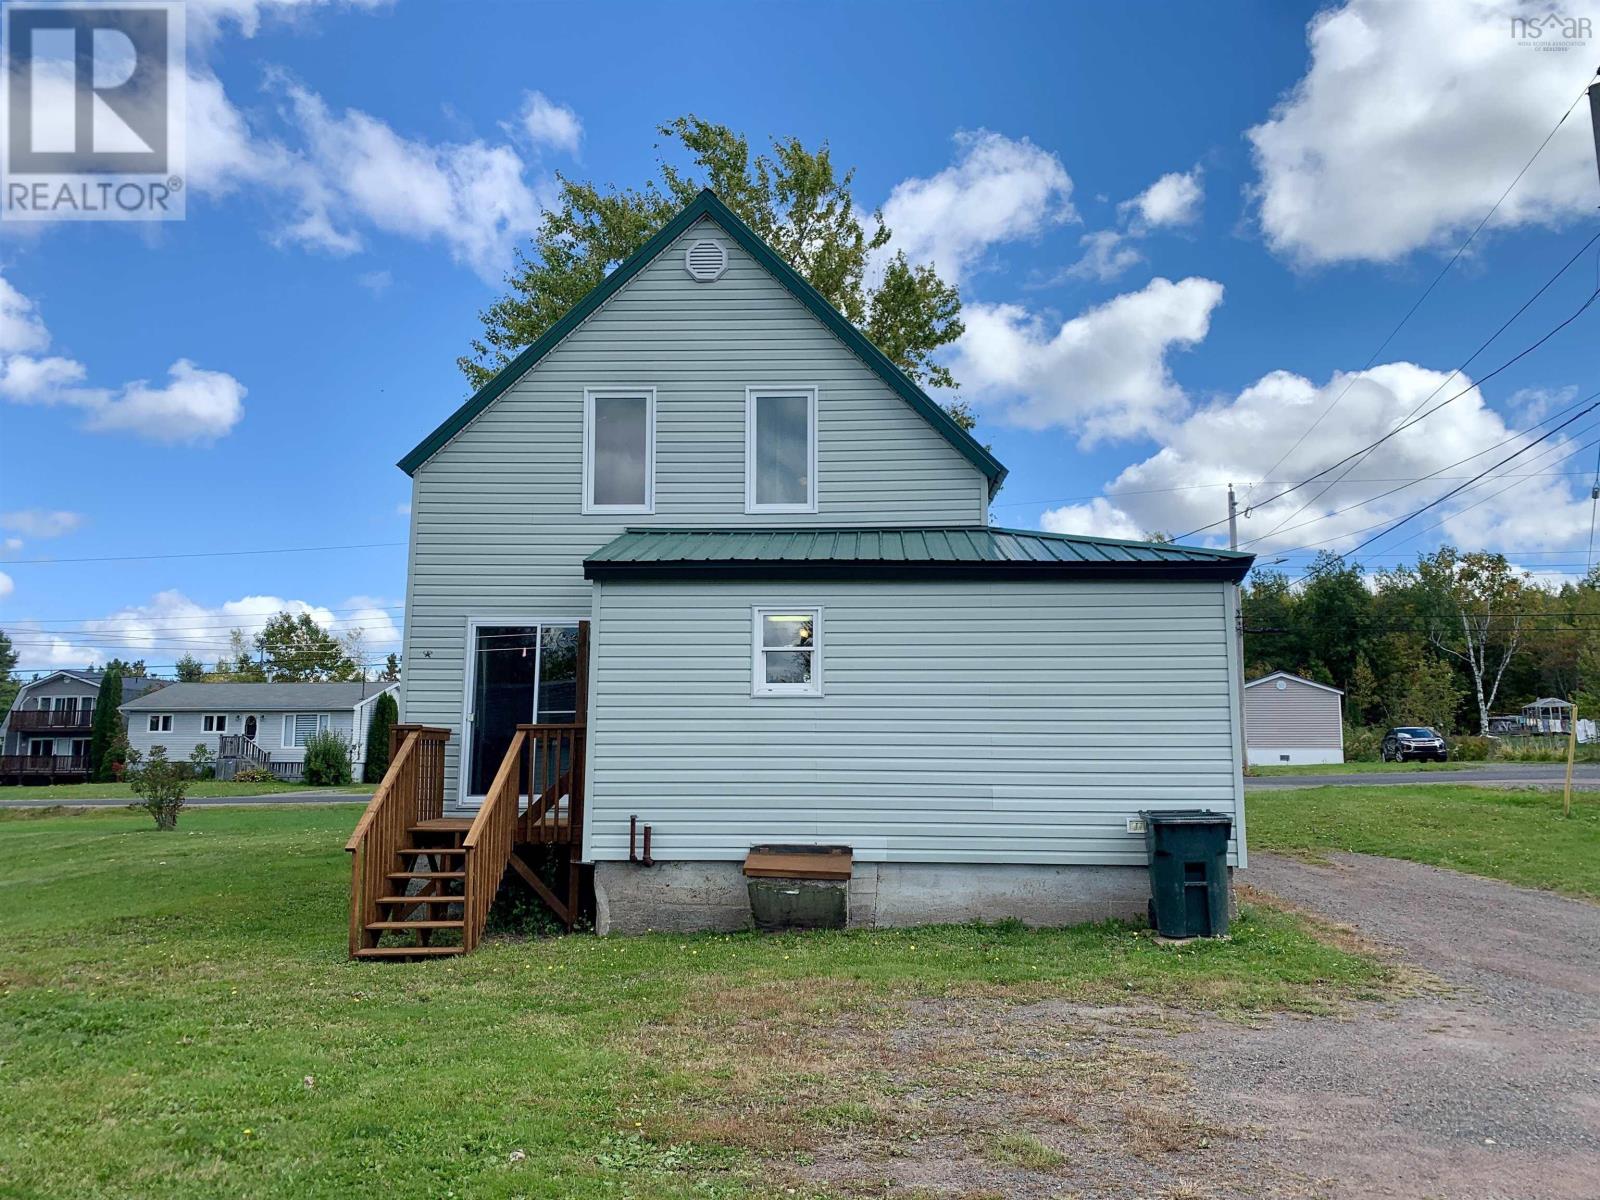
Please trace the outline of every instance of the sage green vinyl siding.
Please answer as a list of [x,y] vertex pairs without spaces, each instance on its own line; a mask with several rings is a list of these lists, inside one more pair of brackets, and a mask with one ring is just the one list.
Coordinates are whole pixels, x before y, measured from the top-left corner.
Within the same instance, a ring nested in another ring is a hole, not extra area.
[[[844,843],[865,861],[1139,865],[1146,857],[1142,836],[1126,832],[1126,819],[1146,808],[1209,808],[1242,817],[1238,747],[1237,654],[1231,630],[1232,584],[1051,581],[775,584],[606,581],[597,591],[587,854],[598,861],[626,858],[630,813],[653,825],[653,854],[662,859],[732,859],[761,842]],[[752,697],[753,606],[821,606],[821,697]]]
[[[406,614],[403,712],[407,721],[446,726],[456,732],[447,749],[447,797],[455,799],[464,701],[467,617],[572,620],[590,613],[590,586],[582,577],[582,559],[631,525],[981,525],[987,521],[987,478],[714,223],[703,220],[672,245],[417,470],[413,476],[412,531]],[[745,514],[745,389],[761,385],[815,386],[818,390],[817,513]],[[582,514],[584,389],[656,388],[655,514]],[[683,246],[702,237],[715,237],[729,250],[729,269],[716,283],[698,285],[683,270]]]

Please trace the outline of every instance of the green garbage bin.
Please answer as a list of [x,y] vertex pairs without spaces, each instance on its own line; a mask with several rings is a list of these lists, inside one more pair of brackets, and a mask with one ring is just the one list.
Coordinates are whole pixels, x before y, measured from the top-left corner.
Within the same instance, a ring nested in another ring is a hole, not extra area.
[[1164,936],[1176,938],[1225,936],[1229,925],[1229,901],[1226,856],[1232,821],[1230,815],[1200,810],[1143,812],[1151,890],[1149,910],[1151,926]]

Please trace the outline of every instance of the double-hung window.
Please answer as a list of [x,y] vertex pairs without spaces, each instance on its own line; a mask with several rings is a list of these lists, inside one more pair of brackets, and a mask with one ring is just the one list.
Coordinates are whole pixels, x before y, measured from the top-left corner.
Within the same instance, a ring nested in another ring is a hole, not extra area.
[[652,513],[654,509],[655,389],[632,389],[606,390],[590,389],[585,392],[583,511],[587,513]]
[[746,512],[805,513],[817,511],[816,469],[817,451],[817,393],[815,388],[754,387],[747,389],[746,434]]
[[329,714],[325,713],[293,713],[284,715],[283,736],[283,746],[303,748],[313,734],[328,727]]
[[171,732],[173,727],[173,718],[171,714],[150,714],[148,721],[148,731],[153,733],[160,732]]
[[225,714],[205,714],[203,718],[203,731],[209,733],[226,733],[228,719]]
[[822,694],[822,609],[815,607],[759,607],[754,609],[753,634],[754,649],[752,694],[756,696],[814,696]]

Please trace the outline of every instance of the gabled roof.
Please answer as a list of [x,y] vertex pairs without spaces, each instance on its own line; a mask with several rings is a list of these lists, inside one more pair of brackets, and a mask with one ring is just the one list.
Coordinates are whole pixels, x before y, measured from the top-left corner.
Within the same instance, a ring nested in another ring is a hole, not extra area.
[[757,577],[912,578],[936,576],[1211,579],[1237,581],[1249,570],[1255,556],[1244,552],[980,526],[873,528],[631,528],[584,560],[586,579],[616,579],[689,574]]
[[735,214],[707,188],[539,338],[515,358],[397,464],[408,474],[412,474],[657,256],[702,217],[714,220],[752,257],[779,281],[859,358],[988,478],[992,496],[1007,473],[1006,468],[952,418]]
[[1275,671],[1257,679],[1246,682],[1244,686],[1250,688],[1278,679],[1292,680],[1308,686],[1340,695],[1344,694],[1343,690],[1327,685],[1284,671]]
[[[71,678],[95,689],[97,693],[104,680],[106,672],[98,669],[80,670],[61,669],[21,684],[19,691],[46,683],[58,678]],[[135,696],[166,686],[168,681],[144,676],[131,676],[126,674],[122,676],[123,697]]]
[[397,688],[399,684],[367,683],[218,683],[174,683],[154,693],[149,693],[121,706],[123,711],[320,711],[350,708],[385,691]]

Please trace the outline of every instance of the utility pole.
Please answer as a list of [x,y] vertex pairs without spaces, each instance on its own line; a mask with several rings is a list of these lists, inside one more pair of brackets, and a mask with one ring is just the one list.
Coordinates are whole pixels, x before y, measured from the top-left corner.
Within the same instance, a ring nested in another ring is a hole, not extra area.
[[1590,106],[1596,153],[1597,170],[1600,170],[1600,71],[1597,71],[1597,77],[1587,90]]
[[[1575,671],[1574,683],[1569,711],[1570,724],[1563,795],[1563,817],[1570,817],[1573,779],[1578,722],[1578,697],[1577,676]],[[1595,146],[1597,171],[1600,171],[1600,70],[1587,90],[1590,106],[1592,126]],[[1591,506],[1600,500],[1600,477],[1591,490]],[[1591,521],[1591,556],[1593,538]]]
[[[1245,731],[1243,727],[1245,695],[1243,686],[1244,656],[1244,616],[1242,606],[1242,585],[1235,585],[1236,597],[1236,640],[1239,671],[1237,693],[1237,699],[1240,722],[1240,748],[1242,769],[1247,772],[1249,768]],[[1230,481],[1227,494],[1229,545],[1230,550],[1238,550],[1237,521],[1237,504],[1234,487]]]

